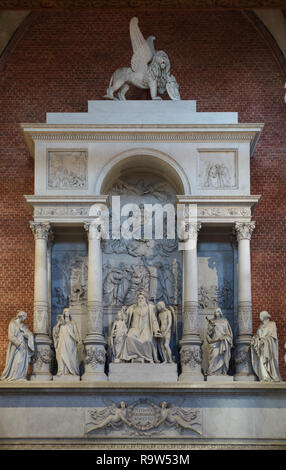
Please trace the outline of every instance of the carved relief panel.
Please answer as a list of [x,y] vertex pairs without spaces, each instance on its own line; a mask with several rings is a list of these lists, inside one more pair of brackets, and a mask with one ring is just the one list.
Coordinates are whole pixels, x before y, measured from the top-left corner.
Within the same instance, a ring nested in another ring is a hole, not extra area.
[[62,150],[49,150],[47,153],[47,159],[48,169],[47,173],[48,177],[47,185],[48,189],[67,190],[83,190],[88,188],[88,181],[87,170],[88,158],[87,151],[83,150],[76,150],[72,151]]
[[[144,236],[144,220],[146,223],[146,212],[143,213],[144,204],[159,204],[163,205],[175,203],[176,192],[169,183],[156,176],[147,174],[139,174],[116,180],[109,192],[110,196],[119,194],[121,207],[125,204],[134,203],[143,211],[139,214],[140,222],[136,238],[129,239],[125,238],[105,240],[103,244],[103,298],[105,306],[130,305],[135,303],[138,292],[144,290],[150,301],[157,302],[162,300],[168,305],[181,305],[182,283],[182,265],[181,254],[178,250],[178,244],[176,238],[166,238],[166,213],[163,214],[163,238],[157,238],[155,232],[155,218],[154,213],[150,215],[150,219],[152,230],[151,236],[148,240]],[[127,217],[122,217],[120,223],[124,223]]]
[[236,149],[199,149],[197,159],[197,171],[198,185],[199,189],[211,190],[230,189],[238,189],[238,168],[237,170],[238,153]]

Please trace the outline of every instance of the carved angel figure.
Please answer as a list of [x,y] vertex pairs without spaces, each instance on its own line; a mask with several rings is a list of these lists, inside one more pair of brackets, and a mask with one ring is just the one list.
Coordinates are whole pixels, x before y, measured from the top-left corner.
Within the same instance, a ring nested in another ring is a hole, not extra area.
[[[119,426],[123,423],[130,425],[125,416],[126,414],[126,404],[123,400],[118,406],[114,403],[107,407],[101,410],[96,409],[90,412],[90,417],[92,418],[92,422],[86,424],[88,428],[86,432],[87,434],[95,430],[106,427],[110,427],[114,428]],[[93,427],[88,427],[91,425]]]
[[133,51],[133,55],[131,59],[131,67],[126,67],[118,68],[114,73],[111,78],[107,92],[104,98],[111,99],[116,99],[113,94],[118,92],[118,100],[126,100],[125,96],[131,84],[142,89],[149,89],[152,100],[158,100],[162,98],[157,94],[163,94],[166,90],[171,100],[180,100],[179,87],[174,76],[170,74],[170,62],[167,54],[163,51],[156,51],[153,44],[155,37],[151,36],[145,40],[138,26],[138,18],[134,17],[130,21],[130,26],[129,24],[131,42]]
[[161,412],[161,418],[157,425],[157,427],[161,425],[164,421],[168,425],[191,430],[197,433],[197,434],[202,435],[202,432],[193,427],[196,425],[202,426],[198,416],[198,412],[194,410],[187,410],[179,407],[172,404],[170,408],[165,400],[160,404]]

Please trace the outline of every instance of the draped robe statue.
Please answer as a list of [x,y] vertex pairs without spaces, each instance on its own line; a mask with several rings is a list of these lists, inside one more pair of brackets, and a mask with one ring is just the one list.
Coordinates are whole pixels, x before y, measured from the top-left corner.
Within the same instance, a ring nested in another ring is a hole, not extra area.
[[139,293],[137,299],[137,303],[130,306],[127,310],[127,333],[120,357],[121,360],[129,362],[147,362],[149,363],[158,362],[157,345],[156,339],[161,337],[159,326],[155,314],[153,305],[147,303],[144,293]]
[[24,323],[24,321],[27,317],[26,313],[22,311],[18,311],[15,319],[11,319],[8,329],[9,344],[6,357],[6,365],[1,377],[1,380],[12,381],[21,380],[25,380],[30,359],[34,352],[34,338],[33,334]]
[[227,319],[222,317],[222,313],[220,308],[217,308],[214,315],[214,320],[209,320],[207,339],[209,347],[208,352],[208,368],[207,375],[226,375],[228,371],[231,354],[231,348],[233,344],[233,334]]
[[277,382],[282,381],[279,371],[278,358],[278,342],[276,326],[275,322],[270,321],[271,315],[267,312],[263,310],[260,314],[261,323],[256,333],[253,337],[250,345],[252,365],[255,373],[261,382]]
[[80,342],[80,337],[76,323],[72,319],[68,309],[64,309],[63,315],[58,317],[58,322],[53,331],[53,336],[56,353],[58,368],[57,376],[66,375],[79,375],[79,359],[77,347]]

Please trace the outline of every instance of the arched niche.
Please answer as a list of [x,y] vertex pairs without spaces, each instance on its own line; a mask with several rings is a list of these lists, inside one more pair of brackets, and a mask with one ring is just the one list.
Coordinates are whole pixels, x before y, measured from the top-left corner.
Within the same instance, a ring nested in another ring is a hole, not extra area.
[[96,194],[108,194],[110,189],[116,180],[135,171],[139,173],[141,172],[160,175],[164,179],[171,184],[177,194],[182,194],[187,195],[191,194],[191,189],[189,179],[183,169],[171,156],[157,150],[145,148],[138,148],[125,151],[115,156],[109,163],[105,165],[98,179],[95,190]]

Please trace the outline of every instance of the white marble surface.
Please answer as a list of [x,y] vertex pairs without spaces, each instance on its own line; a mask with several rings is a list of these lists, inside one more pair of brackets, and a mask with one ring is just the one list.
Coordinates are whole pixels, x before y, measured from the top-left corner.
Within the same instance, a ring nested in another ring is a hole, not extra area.
[[142,383],[142,382],[149,383],[160,383],[164,382],[166,383],[177,382],[177,364],[151,364],[129,363],[111,363],[109,366],[109,381],[121,383],[135,382]]
[[47,124],[100,124],[104,125],[113,124],[213,124],[235,124],[239,121],[237,112],[196,112],[196,101],[189,100],[181,101],[156,101],[148,100],[110,101],[98,100],[98,101],[88,101],[88,113],[47,113],[46,118]]

